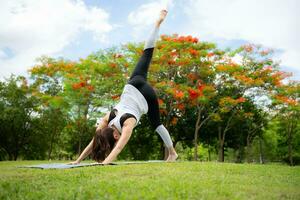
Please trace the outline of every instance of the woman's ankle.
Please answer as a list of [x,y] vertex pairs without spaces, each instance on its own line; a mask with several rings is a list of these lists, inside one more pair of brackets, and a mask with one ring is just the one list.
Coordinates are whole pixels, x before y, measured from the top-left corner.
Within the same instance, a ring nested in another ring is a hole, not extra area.
[[177,155],[176,151],[175,151],[174,147],[170,147],[169,149],[168,147],[169,154],[172,155]]

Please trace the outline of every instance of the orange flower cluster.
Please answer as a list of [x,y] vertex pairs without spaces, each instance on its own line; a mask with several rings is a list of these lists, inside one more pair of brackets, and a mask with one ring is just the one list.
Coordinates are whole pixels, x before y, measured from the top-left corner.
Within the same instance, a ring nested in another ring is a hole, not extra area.
[[195,38],[189,35],[187,36],[179,36],[179,37],[176,35],[175,35],[172,37],[164,35],[161,35],[161,39],[164,41],[182,42],[183,44],[183,42],[198,43],[199,39],[195,37]]
[[109,66],[113,68],[114,68],[118,65],[115,63],[109,63]]
[[80,82],[78,83],[74,83],[72,86],[73,89],[76,90],[86,86],[86,83],[84,82]]
[[167,115],[167,110],[165,109],[160,109],[159,112],[163,115]]
[[72,84],[73,91],[74,90],[78,90],[82,88],[86,88],[88,90],[92,92],[93,90],[94,92],[94,87],[92,85],[88,85],[86,82],[82,81],[81,82]]
[[173,117],[171,121],[171,122],[172,125],[176,125],[178,121],[178,118],[174,117]]
[[177,55],[179,54],[175,51],[173,51],[169,54],[173,57],[179,56]]
[[197,99],[200,95],[200,92],[191,88],[189,88],[188,91],[190,99],[193,100]]
[[176,63],[175,60],[171,59],[169,61],[168,59],[168,64],[171,65],[175,64]]
[[192,56],[196,56],[195,57],[199,55],[199,52],[196,50],[191,48],[190,47],[189,52]]
[[114,95],[110,97],[114,100],[116,100],[120,99],[120,95]]
[[289,98],[285,96],[281,95],[279,95],[275,96],[276,99],[282,103],[285,103],[289,105],[297,105],[297,101],[295,99]]
[[229,63],[225,64],[220,64],[216,66],[216,70],[219,72],[234,72],[239,70],[240,69],[237,64],[231,61]]
[[71,71],[73,68],[75,64],[73,63],[69,63],[64,66],[64,71]]
[[186,59],[180,59],[182,60],[178,61],[178,65],[186,65],[190,63],[190,60]]
[[155,87],[163,87],[167,85],[168,84],[164,81],[162,81],[157,83],[156,82]]
[[184,97],[184,92],[176,89],[174,89],[174,98],[179,99],[183,99]]
[[124,66],[126,69],[129,65],[130,64],[126,62],[125,64],[124,62]]
[[204,83],[203,85],[201,80],[200,79],[197,83],[198,87],[197,85],[197,89],[189,88],[188,91],[190,99],[193,100],[197,99],[199,97],[203,96],[203,90],[207,88],[207,87]]
[[162,99],[158,99],[159,106],[160,105],[162,105],[164,103]]
[[238,104],[238,103],[242,103],[246,101],[247,100],[243,97],[239,97],[238,99],[234,99],[230,97],[225,97],[221,99],[219,103],[220,106],[234,106]]
[[205,85],[200,83],[198,86],[198,89],[200,93],[202,93],[204,88],[207,87]]
[[92,85],[88,85],[87,88],[89,91],[94,91],[94,87]]
[[243,97],[241,97],[237,99],[236,100],[237,103],[242,103],[246,101],[247,100]]
[[281,86],[282,84],[282,80],[286,78],[291,76],[291,73],[288,73],[279,71],[277,72],[276,72],[273,74],[271,76],[273,80],[274,85],[277,86]]
[[189,73],[187,76],[188,79],[193,81],[198,79],[198,78],[195,73]]
[[75,74],[71,73],[66,74],[66,77],[69,78],[74,78],[75,76]]
[[162,55],[160,58],[160,61],[163,62],[166,60],[167,60],[167,56],[166,55]]
[[228,70],[226,66],[222,65],[218,65],[217,67],[216,65],[216,70],[220,72],[224,72]]
[[222,98],[219,102],[219,105],[222,106],[236,105],[236,100],[230,97],[226,97]]
[[209,52],[207,55],[207,57],[211,57],[215,55],[214,54],[213,52]]
[[255,82],[252,78],[248,77],[245,75],[237,75],[233,76],[236,77],[234,78],[241,82],[247,85],[251,85],[255,83]]
[[185,109],[185,105],[182,103],[178,104],[177,103],[177,108],[181,111],[183,111]]

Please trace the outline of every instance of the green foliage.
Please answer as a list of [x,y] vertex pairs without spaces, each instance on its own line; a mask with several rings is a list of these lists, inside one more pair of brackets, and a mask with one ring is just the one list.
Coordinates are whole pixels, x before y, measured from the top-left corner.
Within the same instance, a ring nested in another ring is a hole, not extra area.
[[[33,138],[37,137],[38,131],[36,131],[38,125],[38,121],[34,117],[39,114],[38,111],[39,102],[35,97],[31,95],[31,88],[27,84],[25,77],[16,77],[12,76],[5,82],[1,82],[0,93],[0,113],[1,111],[0,120],[0,139],[1,137],[0,145],[2,150],[1,153],[2,154],[1,158],[7,158],[11,160],[13,159],[16,160],[22,151],[29,151],[34,147],[32,144]],[[43,149],[42,145],[43,137],[37,147],[41,147],[41,151],[36,154],[43,155]]]

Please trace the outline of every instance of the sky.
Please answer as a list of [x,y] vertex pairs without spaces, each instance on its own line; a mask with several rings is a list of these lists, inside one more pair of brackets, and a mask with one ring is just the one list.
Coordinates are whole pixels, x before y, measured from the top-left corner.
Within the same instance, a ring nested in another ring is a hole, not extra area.
[[145,40],[155,21],[161,9],[167,9],[169,13],[160,30],[160,34],[168,34],[191,35],[197,37],[202,41],[208,41],[216,43],[221,48],[236,48],[242,45],[251,43],[260,44],[275,51],[274,59],[280,63],[281,70],[293,73],[292,79],[300,81],[300,42],[297,37],[300,33],[300,12],[296,9],[300,7],[300,1],[296,0],[142,0],[36,0],[0,0],[0,80],[13,74],[18,75],[26,75],[29,68],[37,64],[36,58],[44,55],[56,58],[63,57],[70,60],[77,60],[99,50],[131,42],[140,42]]

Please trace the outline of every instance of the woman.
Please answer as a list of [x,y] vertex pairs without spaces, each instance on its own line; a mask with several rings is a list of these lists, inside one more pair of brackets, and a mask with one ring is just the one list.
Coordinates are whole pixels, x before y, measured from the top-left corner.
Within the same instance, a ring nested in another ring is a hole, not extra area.
[[160,25],[167,15],[167,10],[162,10],[156,24],[154,29],[145,45],[143,53],[128,82],[125,86],[119,102],[111,112],[106,114],[106,115],[97,127],[95,136],[76,161],[75,161],[70,164],[77,164],[90,154],[92,154],[92,158],[98,162],[102,162],[102,164],[108,164],[112,162],[122,150],[127,143],[131,135],[134,128],[138,123],[143,114],[147,114],[152,126],[156,132],[158,132],[168,149],[169,154],[167,160],[168,161],[175,161],[178,157],[174,148],[169,134],[167,130],[160,122],[159,106],[157,97],[154,90],[147,82],[147,75],[154,48]]

